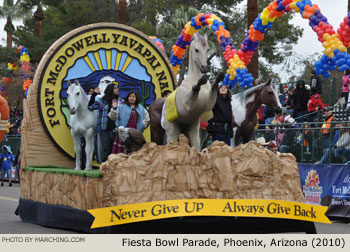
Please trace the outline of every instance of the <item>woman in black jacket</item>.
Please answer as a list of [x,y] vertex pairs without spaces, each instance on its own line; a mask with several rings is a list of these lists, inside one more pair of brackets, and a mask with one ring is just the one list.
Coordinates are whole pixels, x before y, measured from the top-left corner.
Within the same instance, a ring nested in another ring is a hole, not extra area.
[[231,144],[231,137],[233,136],[232,125],[232,113],[231,98],[231,94],[228,88],[225,84],[220,84],[218,94],[216,102],[212,111],[213,113],[213,119],[209,120],[207,129],[208,133],[211,133],[213,141],[217,140],[219,141],[223,141],[230,146]]
[[305,82],[301,80],[298,83],[297,89],[296,90],[294,99],[295,103],[293,118],[297,118],[297,121],[300,122],[306,121],[306,118],[298,118],[305,115],[306,113],[307,115],[307,104],[310,97],[310,93],[309,92],[305,87]]

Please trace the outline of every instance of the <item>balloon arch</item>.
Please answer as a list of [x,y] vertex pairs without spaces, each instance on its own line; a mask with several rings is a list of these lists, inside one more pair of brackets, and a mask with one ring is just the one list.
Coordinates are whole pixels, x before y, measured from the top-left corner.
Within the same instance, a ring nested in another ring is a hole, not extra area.
[[230,33],[226,30],[224,22],[214,14],[208,13],[201,13],[194,17],[185,26],[172,49],[172,53],[170,60],[176,74],[178,72],[183,61],[186,50],[189,46],[193,35],[203,27],[208,26],[216,35],[222,50],[224,58],[229,67],[225,76],[224,83],[233,87],[238,83],[243,87],[251,87],[253,80],[252,74],[248,73],[246,66],[251,62],[252,56],[256,50],[260,41],[264,39],[264,34],[272,25],[275,20],[284,14],[293,10],[300,13],[303,19],[309,19],[309,25],[318,36],[318,40],[322,43],[325,49],[322,58],[314,64],[317,74],[321,74],[327,78],[330,76],[330,71],[335,71],[337,66],[342,72],[350,68],[350,55],[346,54],[346,49],[350,44],[350,11],[340,26],[336,33],[331,25],[329,24],[327,19],[321,12],[318,6],[309,0],[274,0],[261,12],[250,27],[246,37],[243,41],[239,50],[235,50],[230,37]]

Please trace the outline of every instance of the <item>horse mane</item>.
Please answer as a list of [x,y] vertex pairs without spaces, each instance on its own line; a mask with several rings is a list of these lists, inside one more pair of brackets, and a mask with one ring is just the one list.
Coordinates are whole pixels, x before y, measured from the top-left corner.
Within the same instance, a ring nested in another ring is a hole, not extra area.
[[199,41],[202,45],[202,46],[206,46],[207,44],[207,39],[205,37],[198,33],[195,33],[195,36],[193,36],[192,40],[198,39]]
[[260,84],[256,86],[252,87],[237,94],[235,94],[235,98],[238,98],[241,104],[242,104],[246,101],[245,100],[258,91],[260,91],[265,84],[263,83],[261,84]]
[[81,91],[82,97],[83,95],[83,100],[87,102],[88,104],[89,100],[89,99],[85,91],[81,86],[80,84],[79,86]]

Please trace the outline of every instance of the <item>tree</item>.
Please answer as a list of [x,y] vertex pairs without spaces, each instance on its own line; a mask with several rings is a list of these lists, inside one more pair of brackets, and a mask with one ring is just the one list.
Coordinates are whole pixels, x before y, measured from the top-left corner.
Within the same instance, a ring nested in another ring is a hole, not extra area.
[[[181,31],[189,20],[194,16],[198,15],[198,11],[194,8],[185,8],[182,6],[175,11],[174,15],[170,18],[169,22],[162,22],[157,28],[157,35],[163,42],[164,47],[170,57],[171,54],[172,47],[176,42],[178,37],[181,33]],[[180,70],[180,74],[178,82],[178,85],[181,85],[185,75],[188,64],[188,53],[186,53],[185,58]]]
[[[41,31],[41,36],[39,37],[35,36],[36,23],[36,19],[32,16],[24,19],[24,24],[18,28],[14,35],[14,41],[18,44],[24,44],[32,54],[31,61],[34,63],[39,62],[45,52],[55,41],[68,32],[78,27],[92,23],[103,22],[117,22],[117,3],[113,0],[66,0],[62,1],[58,0],[44,0],[40,2],[41,6],[45,6],[44,13],[45,17]],[[28,5],[33,7],[40,1],[31,0],[26,0]]]
[[[293,18],[294,12],[290,12],[283,15],[279,18],[276,19],[271,28],[267,32],[266,30],[264,38],[259,44],[259,59],[262,59],[259,62],[259,68],[264,64],[268,64],[269,66],[282,64],[286,58],[290,57],[293,53],[293,47],[297,42],[303,33],[303,29],[299,27],[296,27],[288,22]],[[263,11],[264,8],[272,1],[268,0],[259,0],[258,4],[259,12]],[[270,78],[270,76],[264,76],[259,73],[260,76],[265,79]],[[262,61],[263,58],[266,61]]]
[[[256,0],[247,0],[247,9],[248,23],[247,29],[249,30],[250,25],[254,22],[258,15],[258,1]],[[251,62],[247,67],[249,72],[253,75],[254,79],[258,78],[259,68],[259,63],[258,58],[259,56],[258,47],[251,60]]]
[[[127,0],[126,24],[140,30],[148,35],[155,35],[162,39],[169,56],[171,49],[184,26],[195,14],[188,11],[190,7],[195,7],[200,12],[209,12],[214,13],[224,21],[227,30],[231,32],[231,38],[236,49],[240,49],[240,45],[246,35],[248,22],[247,9],[236,6],[244,0],[193,0],[189,1],[183,0],[178,1],[168,0],[161,1],[155,0]],[[24,44],[31,53],[33,62],[38,62],[51,44],[64,34],[79,26],[99,22],[112,22],[121,21],[120,12],[117,16],[117,4],[115,0],[42,0],[41,3],[44,8],[45,17],[40,37],[35,37],[35,21],[33,17],[24,19],[24,25],[19,27],[14,36],[16,44]],[[302,30],[289,24],[293,14],[286,14],[275,21],[271,29],[266,32],[264,39],[259,46],[259,59],[264,59],[261,64],[268,64],[270,69],[273,64],[279,64],[292,53],[292,48],[302,34]],[[217,42],[215,34],[208,32],[211,51],[217,53],[216,62],[220,62],[221,70],[225,70],[226,64],[223,59],[220,47]],[[258,12],[265,8],[271,0],[258,0]],[[122,1],[118,1],[122,11]],[[37,0],[21,0],[33,2]],[[269,71],[264,71],[265,75]]]
[[12,34],[14,33],[15,29],[14,24],[13,26],[12,20],[14,20],[23,17],[24,13],[23,14],[22,9],[20,9],[18,4],[20,0],[17,0],[15,4],[13,0],[4,0],[3,2],[3,6],[0,7],[0,17],[2,18],[6,18],[7,20],[4,29],[6,31],[7,35],[7,40],[6,38],[7,43],[7,47],[12,47]]
[[122,24],[126,24],[126,13],[127,15],[126,11],[127,5],[126,0],[121,0],[119,1],[118,12],[118,22]]
[[34,33],[36,37],[40,37],[41,35],[41,28],[42,30],[44,16],[43,5],[45,6],[46,1],[44,0],[23,0],[19,1],[19,6],[23,11],[24,12],[28,12],[34,8],[36,8],[36,10],[33,15],[33,17],[35,21],[35,26]]

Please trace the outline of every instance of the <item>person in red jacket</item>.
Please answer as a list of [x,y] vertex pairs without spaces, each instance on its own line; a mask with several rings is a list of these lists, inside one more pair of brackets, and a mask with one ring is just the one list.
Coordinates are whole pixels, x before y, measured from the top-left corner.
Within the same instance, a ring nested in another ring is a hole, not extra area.
[[311,91],[311,95],[308,101],[307,108],[309,114],[308,119],[309,122],[315,122],[317,118],[317,113],[315,112],[323,109],[322,104],[322,100],[320,96],[317,92],[316,89],[312,88]]

